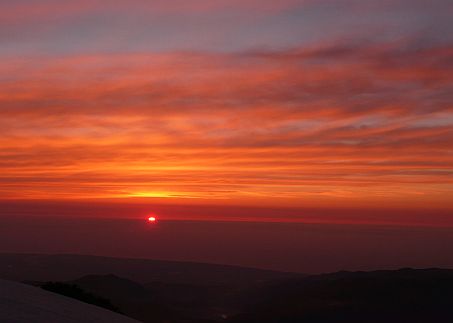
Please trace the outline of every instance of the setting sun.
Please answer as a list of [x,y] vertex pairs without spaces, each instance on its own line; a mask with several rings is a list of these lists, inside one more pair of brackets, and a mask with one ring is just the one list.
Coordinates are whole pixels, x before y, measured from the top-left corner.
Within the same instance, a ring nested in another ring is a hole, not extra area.
[[148,218],[148,221],[151,222],[156,222],[156,217],[154,217],[152,216]]

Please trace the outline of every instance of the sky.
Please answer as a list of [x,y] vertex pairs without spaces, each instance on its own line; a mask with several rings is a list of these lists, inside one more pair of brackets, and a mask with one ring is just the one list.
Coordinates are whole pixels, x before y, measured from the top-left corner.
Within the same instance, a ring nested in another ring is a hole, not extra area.
[[[446,225],[453,216],[453,103],[453,3],[448,0],[336,0],[172,0],[63,1],[59,0],[0,0],[0,198],[3,209],[15,203],[21,214],[38,212],[36,205],[46,205],[47,212],[62,212],[64,203],[114,204],[130,206],[129,216],[141,215],[144,209],[154,206],[169,217],[188,219],[206,217],[293,221],[309,216],[308,222],[334,221],[336,215],[344,221],[361,222],[364,217],[373,222],[376,215],[369,210],[382,210],[384,222],[424,223]],[[128,212],[106,211],[100,207],[100,215],[128,216]],[[352,220],[345,210],[359,209]],[[421,211],[429,220],[420,220]]]

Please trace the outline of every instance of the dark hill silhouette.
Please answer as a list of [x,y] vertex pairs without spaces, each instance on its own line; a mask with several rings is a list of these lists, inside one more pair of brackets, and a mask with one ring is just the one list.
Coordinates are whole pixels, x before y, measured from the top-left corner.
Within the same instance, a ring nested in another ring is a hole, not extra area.
[[[123,259],[77,256],[44,256],[16,255],[6,261],[0,256],[2,262],[0,273],[13,274],[13,268],[18,268],[14,276],[29,280],[44,276],[49,280],[58,280],[50,276],[71,277],[62,281],[66,284],[74,284],[89,292],[109,300],[129,316],[145,322],[199,323],[207,322],[252,323],[256,322],[271,323],[297,322],[304,323],[382,323],[433,323],[453,322],[453,270],[443,269],[407,269],[365,272],[340,272],[328,274],[306,276],[230,266],[128,259]],[[30,267],[20,269],[19,264]],[[72,277],[79,272],[84,273],[77,277]],[[68,267],[70,272],[60,272]]]
[[393,271],[355,272],[342,272],[312,276],[303,279],[291,280],[265,287],[254,292],[253,296],[256,303],[240,314],[228,321],[230,322],[273,322],[277,323],[294,322],[327,323],[331,322],[366,323],[390,322],[399,323],[406,323],[453,322],[453,270],[431,269],[402,269]]

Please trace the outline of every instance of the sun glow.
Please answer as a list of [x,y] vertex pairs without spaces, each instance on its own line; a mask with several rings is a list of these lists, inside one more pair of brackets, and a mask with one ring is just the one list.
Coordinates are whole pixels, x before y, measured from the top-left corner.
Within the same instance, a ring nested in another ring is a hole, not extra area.
[[159,191],[142,191],[138,192],[134,192],[127,195],[126,197],[141,198],[168,198],[189,199],[194,199],[201,198],[204,196],[196,196],[196,194],[201,194],[198,192],[191,193],[187,192],[179,192]]
[[148,221],[152,223],[156,222],[157,221],[156,217],[152,216],[148,218]]
[[148,197],[165,198],[172,197],[172,193],[168,192],[158,192],[154,191],[156,192],[134,192],[127,196],[132,197]]

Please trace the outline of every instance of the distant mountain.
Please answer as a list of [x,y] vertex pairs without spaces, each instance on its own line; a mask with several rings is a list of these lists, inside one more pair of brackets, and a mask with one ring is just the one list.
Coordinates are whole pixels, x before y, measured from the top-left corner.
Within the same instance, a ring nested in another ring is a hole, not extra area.
[[453,323],[453,269],[407,269],[365,272],[341,272],[311,276],[230,266],[178,262],[67,255],[0,255],[0,276],[21,280],[34,280],[33,284],[40,285],[47,281],[60,281],[65,284],[76,285],[88,292],[109,300],[125,314],[144,322],[155,323],[221,323],[344,323]]
[[255,299],[255,303],[228,321],[238,323],[287,323],[291,322],[324,323],[344,322],[353,323],[433,323],[453,322],[453,270],[433,269],[402,269],[393,271],[353,272],[340,272],[331,274],[317,275],[270,285],[255,291],[251,297]]
[[80,285],[85,289],[103,297],[111,299],[126,314],[141,321],[158,323],[169,322],[177,323],[181,322],[276,323],[338,323],[342,322],[355,323],[446,323],[453,322],[453,270],[439,269],[400,269],[402,270],[365,272],[343,272],[271,281],[253,285],[247,284],[240,286],[198,284],[194,282],[189,284],[157,282],[141,284],[112,275],[90,275],[67,283]]
[[83,322],[88,323],[130,323],[139,322],[130,318],[99,307],[81,302],[77,300],[46,291],[36,287],[29,286],[15,282],[0,280],[0,322],[11,323],[49,323],[54,322],[77,323]]
[[168,261],[141,259],[116,258],[95,256],[75,255],[17,254],[0,253],[0,278],[18,281],[30,280],[43,281],[64,281],[73,280],[88,275],[99,275],[112,274],[141,283],[157,282],[174,283],[191,283],[211,285],[216,284],[233,284],[256,283],[278,279],[285,279],[298,276],[298,274],[234,266],[187,262]]

